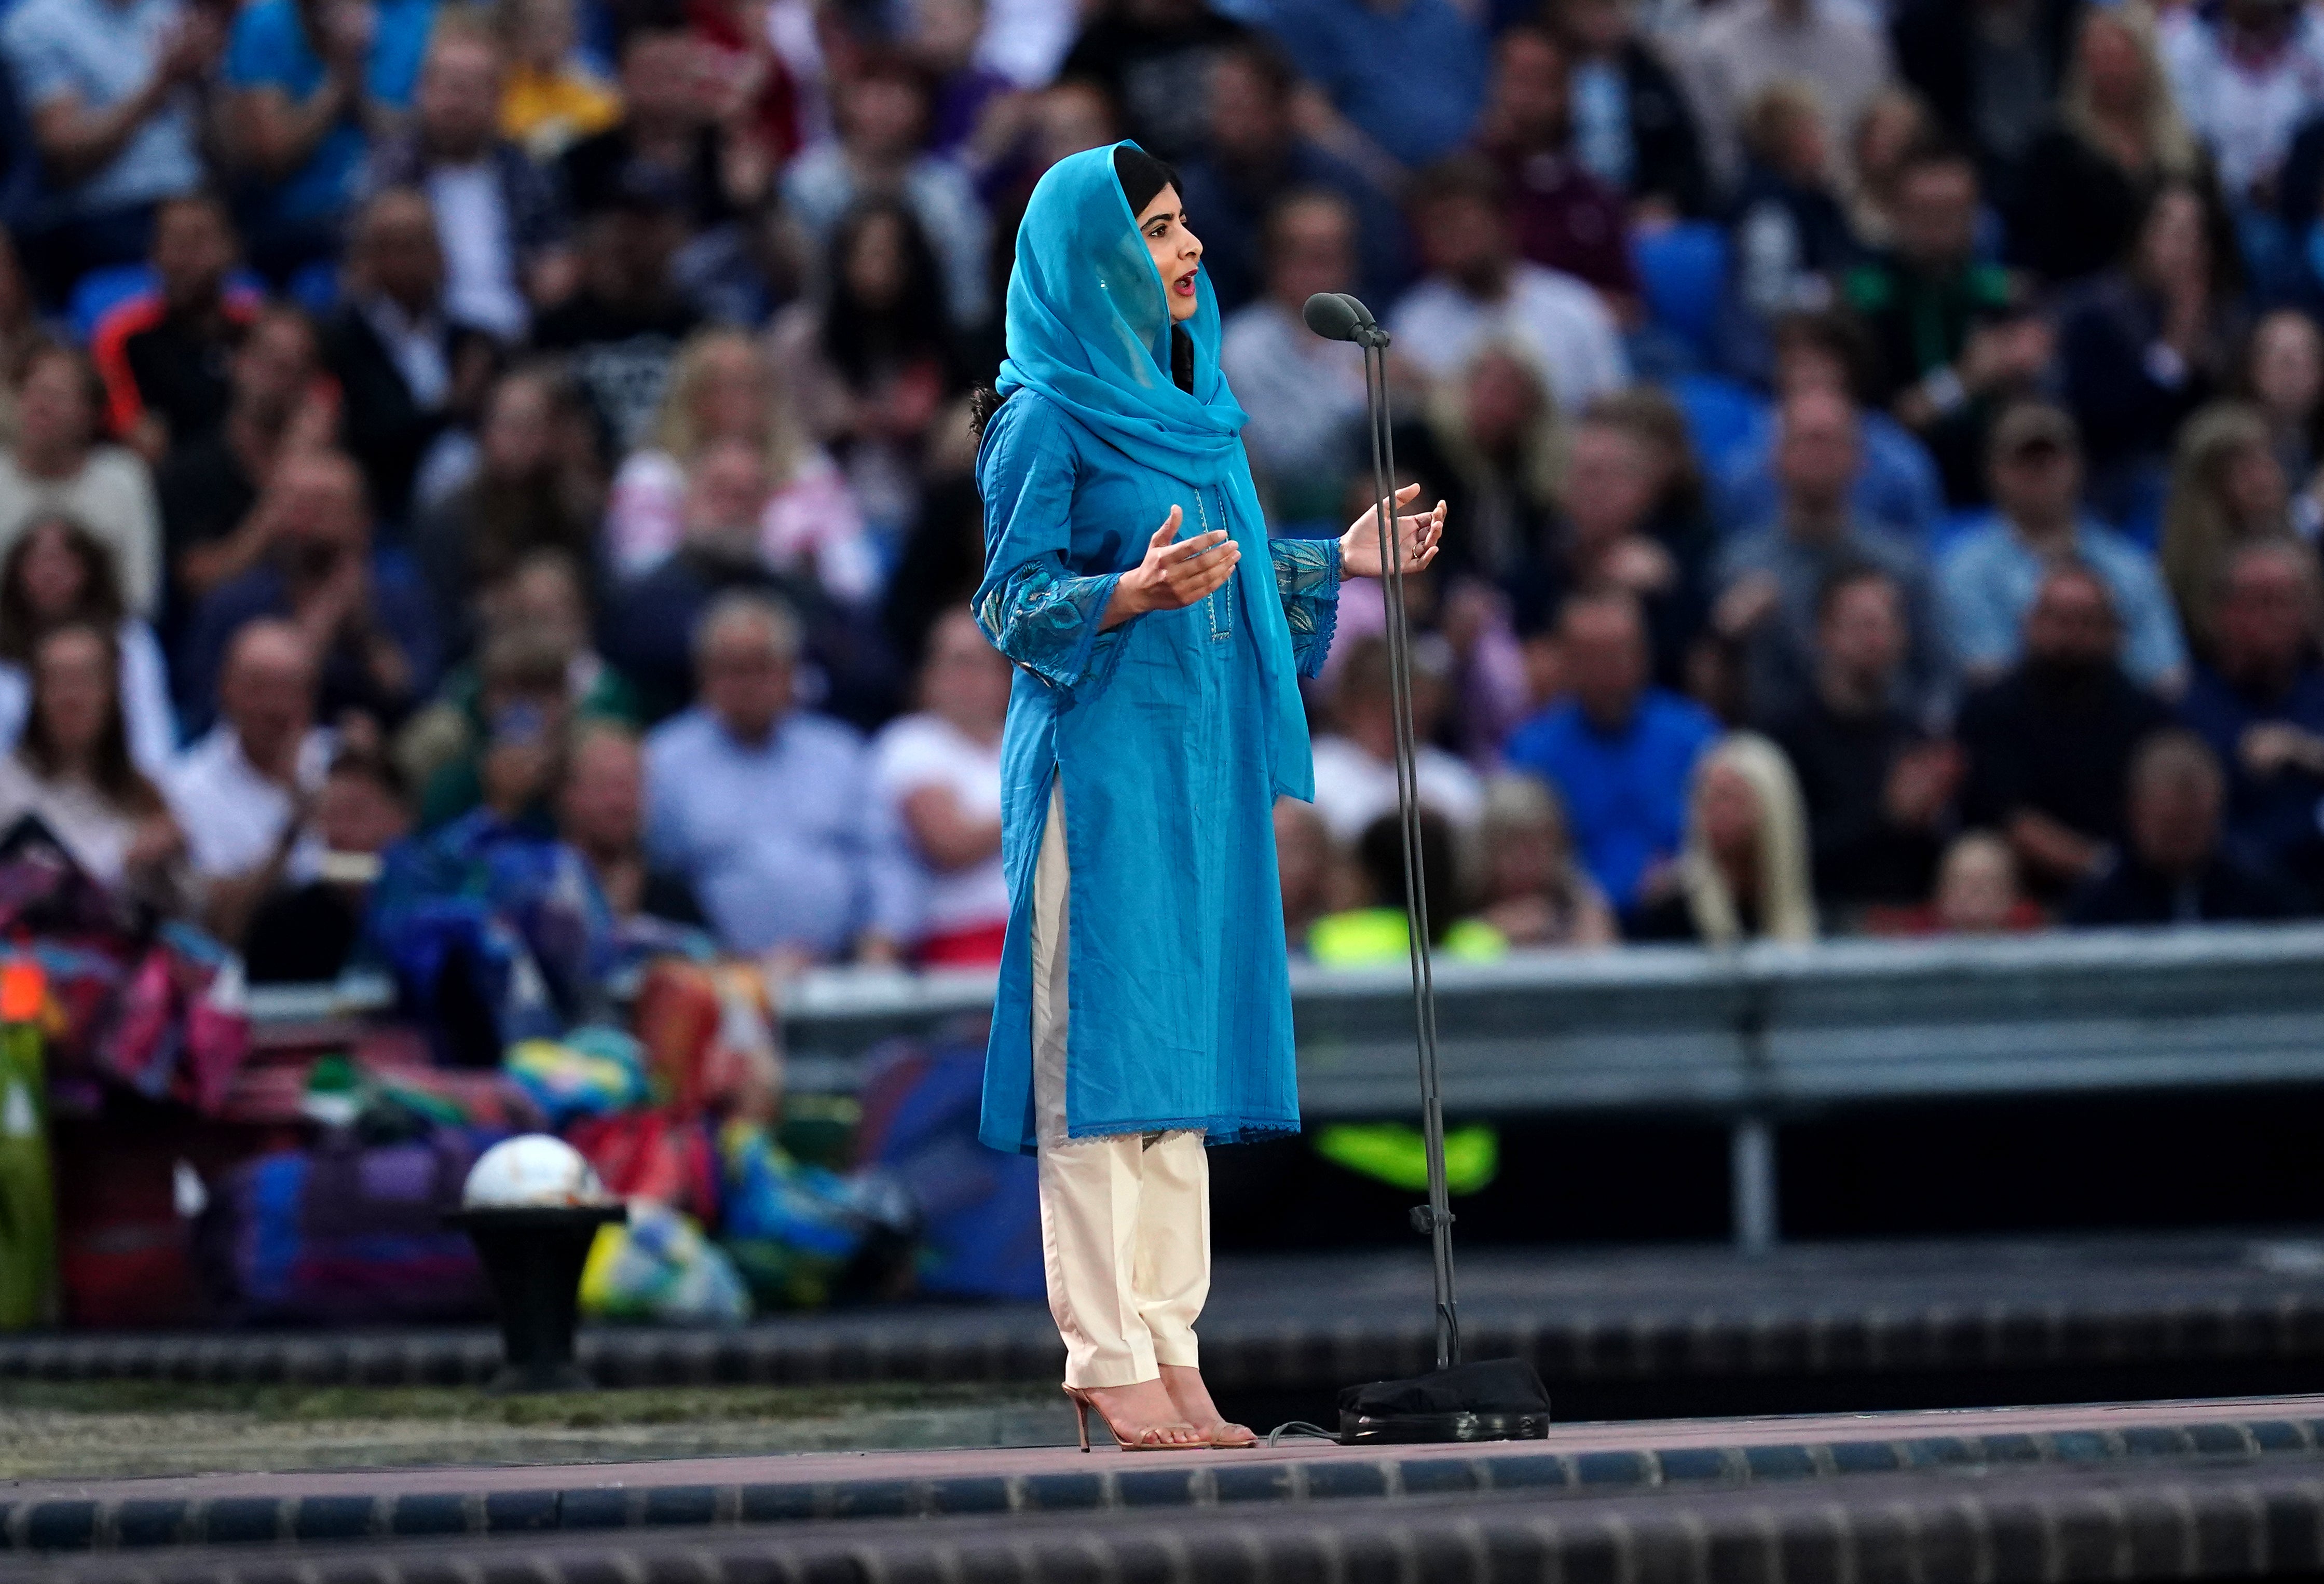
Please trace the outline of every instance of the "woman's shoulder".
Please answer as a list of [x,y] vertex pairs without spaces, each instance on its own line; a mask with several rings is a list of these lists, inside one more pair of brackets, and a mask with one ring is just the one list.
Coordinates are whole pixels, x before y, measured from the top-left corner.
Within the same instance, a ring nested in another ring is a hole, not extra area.
[[978,473],[981,479],[1028,466],[1045,455],[1078,449],[1073,431],[1077,426],[1061,406],[1034,388],[1019,386],[1001,400],[987,419],[979,448]]

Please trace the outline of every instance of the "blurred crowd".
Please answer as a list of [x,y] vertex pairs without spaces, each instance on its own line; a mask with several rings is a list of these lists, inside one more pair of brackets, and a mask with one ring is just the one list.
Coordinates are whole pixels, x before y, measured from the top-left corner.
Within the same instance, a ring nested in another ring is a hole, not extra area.
[[[1397,467],[1452,505],[1444,555],[1411,592],[1430,925],[1448,952],[2290,917],[2324,912],[2324,700],[2318,551],[2324,498],[2324,10],[2277,0],[12,0],[0,14],[0,834],[34,817],[95,879],[240,947],[255,979],[327,978],[364,949],[372,888],[401,851],[474,852],[503,832],[561,847],[618,926],[776,962],[993,963],[1005,925],[998,743],[1011,677],[967,610],[983,555],[967,398],[996,369],[1016,218],[1048,164],[1124,135],[1174,161],[1225,320],[1223,355],[1274,532],[1335,534],[1370,493],[1358,355],[1300,327],[1308,293],[1356,290],[1392,332]],[[1314,691],[1317,801],[1277,809],[1286,922],[1296,947],[1326,962],[1403,955],[1390,681],[1378,594],[1360,585]]]

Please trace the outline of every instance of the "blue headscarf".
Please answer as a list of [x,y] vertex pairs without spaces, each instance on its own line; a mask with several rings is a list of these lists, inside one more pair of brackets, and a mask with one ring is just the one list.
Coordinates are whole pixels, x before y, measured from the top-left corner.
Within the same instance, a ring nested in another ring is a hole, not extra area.
[[[1020,387],[1037,391],[1135,462],[1197,487],[1219,487],[1228,503],[1228,530],[1243,551],[1238,573],[1269,703],[1270,767],[1277,791],[1307,800],[1313,797],[1312,759],[1287,625],[1267,548],[1268,532],[1240,436],[1246,419],[1219,365],[1220,315],[1207,271],[1197,273],[1197,311],[1185,325],[1194,349],[1193,391],[1182,391],[1170,375],[1172,325],[1163,283],[1114,170],[1113,145],[1078,152],[1055,164],[1037,183],[1019,229],[1006,312],[1006,355],[996,385],[1003,398]],[[1124,537],[1140,544],[1152,527]]]

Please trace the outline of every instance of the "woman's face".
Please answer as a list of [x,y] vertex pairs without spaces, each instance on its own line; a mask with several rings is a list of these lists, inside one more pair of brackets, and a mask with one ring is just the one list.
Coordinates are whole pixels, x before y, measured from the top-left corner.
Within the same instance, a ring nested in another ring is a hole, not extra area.
[[1472,442],[1489,456],[1503,455],[1518,447],[1535,421],[1545,400],[1538,382],[1517,360],[1497,352],[1481,356],[1470,369],[1463,392],[1463,407]]
[[2080,61],[2092,102],[2100,109],[2117,112],[2135,111],[2145,97],[2145,61],[2138,42],[2118,21],[2101,13],[2093,14],[2081,32],[2079,49]]
[[1707,770],[1698,797],[1698,811],[1705,843],[1714,859],[1725,864],[1756,856],[1762,816],[1758,795],[1749,780],[1731,764],[1718,761]]
[[88,388],[73,358],[60,355],[42,356],[28,372],[18,396],[18,426],[21,438],[27,446],[42,448],[70,448],[88,444],[95,427]]
[[2239,529],[2273,526],[2280,520],[2288,504],[2288,491],[2282,465],[2269,447],[2254,443],[2238,448],[2228,459],[2222,482],[2226,506]]
[[2324,391],[2324,346],[2314,321],[2296,310],[2282,310],[2269,316],[2255,333],[2252,355],[2252,378],[2255,393],[2277,420],[2304,424]]
[[704,440],[740,439],[756,445],[762,441],[767,428],[767,373],[755,349],[739,342],[715,347],[705,358],[695,399],[695,417]]
[[1138,225],[1163,283],[1172,321],[1178,322],[1191,318],[1198,309],[1197,274],[1204,246],[1188,226],[1176,186],[1165,186],[1139,215]]
[[1605,423],[1584,424],[1573,436],[1563,492],[1568,515],[1577,536],[1585,543],[1598,545],[1618,539],[1639,529],[1653,506],[1657,482],[1652,454],[1636,436]]
[[492,476],[505,480],[523,479],[541,471],[549,460],[555,442],[554,417],[548,393],[536,379],[514,377],[503,381],[495,389],[487,408],[479,441],[484,466]]
[[855,231],[844,266],[848,291],[863,309],[883,311],[896,307],[906,287],[905,249],[900,220],[891,213],[874,215]]
[[52,524],[35,530],[26,545],[18,572],[30,614],[41,622],[52,622],[74,612],[87,594],[88,572],[63,530]]
[[1496,902],[1545,895],[1551,890],[1563,853],[1562,835],[1554,821],[1533,820],[1500,825],[1495,832],[1488,859],[1489,899]]
[[993,649],[973,621],[964,610],[949,613],[932,631],[922,676],[925,706],[934,714],[976,735],[998,732],[1006,715],[1013,674],[1009,661]]
[[45,640],[36,652],[34,665],[35,705],[50,741],[61,758],[81,760],[92,752],[105,727],[112,704],[112,679],[106,649],[94,632],[69,628]]

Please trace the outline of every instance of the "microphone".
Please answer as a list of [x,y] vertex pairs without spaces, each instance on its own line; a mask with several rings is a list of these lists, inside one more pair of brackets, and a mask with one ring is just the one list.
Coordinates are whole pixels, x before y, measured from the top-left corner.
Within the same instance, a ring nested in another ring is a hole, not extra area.
[[1345,293],[1320,292],[1310,297],[1303,308],[1303,319],[1309,329],[1323,338],[1384,347],[1388,342],[1386,334],[1379,329],[1368,309],[1356,298]]

